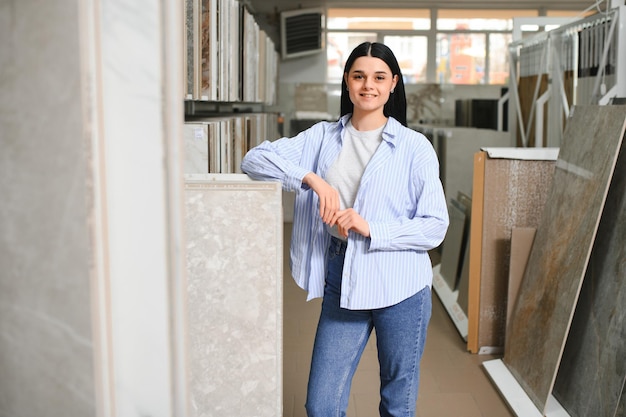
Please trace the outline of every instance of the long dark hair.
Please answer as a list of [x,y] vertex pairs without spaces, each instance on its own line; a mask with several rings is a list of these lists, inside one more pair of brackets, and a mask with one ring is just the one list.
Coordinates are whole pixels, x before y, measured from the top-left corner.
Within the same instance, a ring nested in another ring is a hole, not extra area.
[[[397,60],[391,49],[382,43],[373,42],[364,42],[356,47],[351,53],[346,62],[344,70],[344,75],[348,73],[357,58],[365,56],[369,56],[381,59],[388,65],[391,70],[392,74],[398,76],[397,84],[384,107],[383,112],[386,117],[392,117],[399,121],[402,125],[407,126],[406,113],[406,97],[402,74]],[[341,101],[341,105],[340,110],[341,116],[353,112],[354,106],[347,91],[347,84],[345,78],[342,78]]]

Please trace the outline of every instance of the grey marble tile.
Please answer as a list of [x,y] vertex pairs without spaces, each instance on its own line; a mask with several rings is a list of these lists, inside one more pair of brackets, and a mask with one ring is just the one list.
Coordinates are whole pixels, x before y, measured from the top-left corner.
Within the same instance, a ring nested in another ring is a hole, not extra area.
[[209,167],[209,136],[208,123],[199,123],[188,122],[183,125],[184,151],[184,173],[189,174],[205,174],[210,172]]
[[505,348],[504,362],[537,407],[543,410],[552,391],[556,374],[605,200],[606,195],[624,133],[626,114],[626,106],[586,106],[575,108],[567,123],[552,183],[514,309]]
[[616,414],[626,377],[626,287],[624,279],[626,275],[626,184],[626,146],[622,144],[621,153],[616,166],[583,284],[555,382],[554,395],[571,417],[595,416],[600,417],[611,417],[624,414]]
[[188,292],[188,338],[190,369],[191,416],[264,416],[271,417],[282,415],[282,292],[283,246],[281,192],[280,183],[251,181],[243,174],[185,176]]

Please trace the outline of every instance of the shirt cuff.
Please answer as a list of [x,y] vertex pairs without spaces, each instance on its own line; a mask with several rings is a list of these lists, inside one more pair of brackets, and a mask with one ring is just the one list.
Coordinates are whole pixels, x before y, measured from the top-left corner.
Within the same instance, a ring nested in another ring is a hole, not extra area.
[[385,224],[381,223],[373,222],[369,222],[370,234],[370,245],[369,250],[380,250],[389,247],[390,243],[390,236],[389,231]]
[[288,172],[285,181],[286,189],[289,191],[297,191],[303,188],[304,184],[302,182],[303,178],[311,171],[300,167],[297,167],[292,170]]

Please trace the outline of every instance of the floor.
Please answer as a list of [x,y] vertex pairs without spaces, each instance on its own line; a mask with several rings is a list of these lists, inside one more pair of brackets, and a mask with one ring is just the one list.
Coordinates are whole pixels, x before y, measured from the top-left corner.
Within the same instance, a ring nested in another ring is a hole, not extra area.
[[[421,364],[421,377],[417,409],[417,417],[514,417],[492,384],[481,366],[482,361],[496,358],[488,355],[475,355],[467,352],[465,344],[438,298],[433,293],[433,312],[428,332],[424,355]],[[291,277],[288,267],[288,244],[285,248],[284,293],[284,352],[283,375],[284,397],[284,417],[305,417],[304,403],[313,341],[321,303],[319,299],[306,302],[306,293],[296,286]],[[378,417],[378,365],[375,346],[375,334],[366,348],[353,381],[347,417]],[[289,237],[290,225],[286,224],[285,235]]]

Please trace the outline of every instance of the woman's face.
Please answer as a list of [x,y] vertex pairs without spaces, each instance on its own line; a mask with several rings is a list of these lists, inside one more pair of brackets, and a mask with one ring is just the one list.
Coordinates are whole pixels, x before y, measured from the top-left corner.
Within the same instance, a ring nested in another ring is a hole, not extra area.
[[397,82],[397,76],[393,75],[390,68],[382,59],[369,56],[364,56],[356,59],[353,64],[348,73],[344,75],[349,94],[350,99],[354,105],[355,111],[361,110],[370,112],[380,110],[381,112]]

